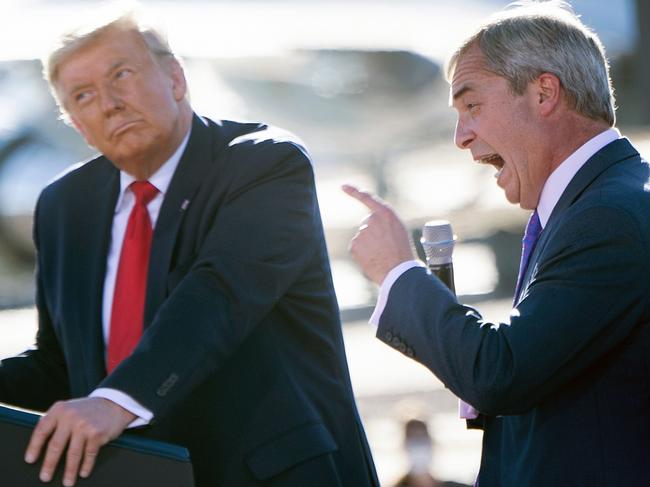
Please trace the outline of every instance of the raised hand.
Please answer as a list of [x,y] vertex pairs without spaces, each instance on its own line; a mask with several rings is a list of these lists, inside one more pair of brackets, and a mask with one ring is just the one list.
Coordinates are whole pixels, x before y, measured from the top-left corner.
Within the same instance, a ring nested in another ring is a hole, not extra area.
[[368,278],[380,285],[390,270],[402,262],[416,259],[408,232],[404,224],[393,209],[385,202],[378,197],[370,193],[362,191],[351,185],[343,185],[342,188],[345,193],[361,202],[371,211],[370,215],[364,220],[357,233],[350,243],[350,252]]

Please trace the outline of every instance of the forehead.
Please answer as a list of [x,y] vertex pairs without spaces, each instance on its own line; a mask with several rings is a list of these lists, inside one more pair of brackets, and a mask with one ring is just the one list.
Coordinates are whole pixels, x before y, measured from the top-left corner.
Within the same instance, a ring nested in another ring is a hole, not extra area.
[[489,89],[496,83],[502,84],[506,79],[488,70],[486,66],[484,55],[478,46],[474,45],[465,52],[459,56],[453,74],[450,90],[450,98],[452,103],[465,94],[471,92],[481,92]]
[[75,84],[79,80],[95,74],[98,72],[103,74],[117,63],[135,62],[139,64],[152,59],[144,41],[139,34],[135,32],[114,29],[103,33],[79,47],[63,59],[58,68],[57,85]]

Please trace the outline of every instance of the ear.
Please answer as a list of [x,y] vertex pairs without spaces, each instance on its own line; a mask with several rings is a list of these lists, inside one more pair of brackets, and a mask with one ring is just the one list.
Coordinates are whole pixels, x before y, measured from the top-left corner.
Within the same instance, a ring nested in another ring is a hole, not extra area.
[[561,83],[559,79],[556,75],[549,73],[542,73],[535,82],[534,81],[538,105],[541,116],[549,116],[559,105],[561,100]]
[[174,97],[176,101],[180,101],[186,96],[187,92],[187,84],[183,68],[180,63],[177,59],[172,59],[170,63],[171,76],[172,82],[172,86]]

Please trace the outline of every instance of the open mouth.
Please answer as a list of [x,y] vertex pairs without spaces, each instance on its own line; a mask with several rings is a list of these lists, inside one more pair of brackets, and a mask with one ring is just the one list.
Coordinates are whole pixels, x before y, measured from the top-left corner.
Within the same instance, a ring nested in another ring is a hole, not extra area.
[[487,164],[491,165],[497,169],[497,173],[495,175],[496,178],[498,178],[504,165],[504,160],[497,154],[491,154],[484,157],[479,158],[478,161],[482,164]]

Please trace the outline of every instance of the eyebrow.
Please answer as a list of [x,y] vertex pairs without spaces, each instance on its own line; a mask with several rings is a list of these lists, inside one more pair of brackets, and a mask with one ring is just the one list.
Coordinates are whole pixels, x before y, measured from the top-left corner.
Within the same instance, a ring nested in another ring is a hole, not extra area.
[[474,89],[471,84],[467,84],[460,88],[459,90],[452,94],[452,100],[455,101],[469,91],[475,90]]
[[126,64],[128,64],[128,60],[120,59],[114,63],[105,71],[105,75],[108,76],[113,72],[122,66]]
[[88,86],[88,83],[80,83],[76,85],[75,85],[66,92],[66,96],[71,96],[76,92]]
[[[105,71],[105,75],[107,76],[123,65],[128,63],[124,60],[119,60],[114,63]],[[75,85],[67,92],[67,96],[71,96],[76,92],[80,90],[89,86],[89,83],[80,83]]]

